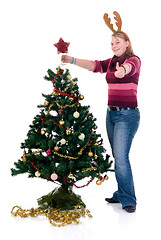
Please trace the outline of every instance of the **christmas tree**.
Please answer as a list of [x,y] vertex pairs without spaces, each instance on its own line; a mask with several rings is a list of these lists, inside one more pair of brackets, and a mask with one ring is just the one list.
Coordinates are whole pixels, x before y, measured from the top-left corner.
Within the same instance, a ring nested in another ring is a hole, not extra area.
[[11,169],[12,175],[22,174],[27,172],[29,177],[33,177],[42,178],[57,183],[62,186],[45,196],[41,197],[38,201],[40,207],[45,208],[51,207],[65,209],[71,209],[78,204],[85,206],[79,195],[75,195],[72,189],[73,185],[77,187],[76,182],[90,176],[90,180],[83,186],[87,186],[94,178],[98,178],[97,184],[99,184],[108,177],[106,175],[104,178],[100,175],[110,170],[111,164],[109,161],[109,155],[103,156],[105,150],[102,145],[102,139],[100,134],[96,134],[97,127],[95,122],[96,120],[89,111],[90,106],[82,106],[80,102],[84,99],[84,95],[80,94],[77,82],[77,78],[72,79],[68,69],[64,70],[58,67],[56,73],[49,69],[48,74],[45,78],[53,84],[53,92],[47,95],[42,94],[45,99],[43,105],[39,105],[40,113],[34,117],[33,121],[27,134],[27,139],[20,145],[24,152],[22,159],[14,163],[15,167]]
[[[28,177],[33,177],[42,178],[60,185],[60,187],[55,189],[50,193],[38,199],[39,208],[35,210],[35,214],[41,214],[40,208],[43,209],[58,209],[62,210],[71,209],[77,209],[81,205],[84,209],[85,205],[80,196],[75,194],[72,190],[73,186],[80,188],[81,187],[85,187],[97,177],[97,184],[100,185],[103,181],[109,179],[106,174],[103,178],[101,174],[110,170],[112,162],[109,161],[109,156],[107,153],[105,160],[103,154],[105,150],[102,145],[102,139],[100,134],[96,134],[97,125],[95,124],[96,120],[89,111],[90,106],[82,106],[80,102],[84,99],[84,95],[80,94],[77,82],[77,78],[72,79],[68,69],[64,70],[58,67],[56,73],[49,69],[45,79],[52,82],[53,86],[53,92],[48,95],[42,94],[45,99],[44,104],[37,107],[41,109],[39,114],[35,116],[29,131],[27,134],[27,139],[21,144],[21,148],[25,150],[21,160],[20,159],[14,163],[15,167],[11,169],[12,176],[28,172]],[[60,38],[58,42],[53,45],[57,48],[57,53],[68,53],[68,49],[69,43]],[[33,215],[33,210],[24,212],[19,206],[16,212],[11,211],[13,215],[21,215],[19,216]],[[86,185],[77,187],[76,182],[88,177],[90,177]],[[65,215],[66,217],[63,221],[63,223],[70,222],[73,217],[69,220],[69,211]],[[43,212],[50,218],[49,213]],[[56,221],[53,216],[51,222]],[[78,215],[77,210],[75,210],[76,217]],[[85,213],[82,209],[82,215]]]

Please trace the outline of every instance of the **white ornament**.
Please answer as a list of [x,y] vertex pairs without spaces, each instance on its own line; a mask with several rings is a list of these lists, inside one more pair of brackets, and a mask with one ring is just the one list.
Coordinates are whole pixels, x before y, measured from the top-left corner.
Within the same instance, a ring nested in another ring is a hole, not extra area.
[[40,177],[41,173],[38,171],[36,171],[35,174],[36,177]]
[[79,118],[80,114],[80,113],[76,111],[76,113],[75,111],[73,115],[74,117],[75,118]]
[[63,146],[66,142],[66,140],[65,139],[61,139],[60,142]]
[[58,112],[54,110],[51,110],[50,113],[50,115],[55,116],[59,115],[58,114]]
[[58,175],[54,172],[51,176],[51,179],[54,181],[58,179]]
[[82,133],[77,137],[81,140],[84,141],[85,137],[85,135],[86,134]]
[[62,78],[61,83],[64,84],[65,82],[64,78],[63,80]]

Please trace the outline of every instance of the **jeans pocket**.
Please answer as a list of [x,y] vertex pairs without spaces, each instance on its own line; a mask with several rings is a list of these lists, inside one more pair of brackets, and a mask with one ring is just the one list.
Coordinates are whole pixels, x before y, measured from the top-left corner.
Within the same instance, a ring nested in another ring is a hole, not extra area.
[[132,109],[128,110],[124,110],[120,111],[120,116],[122,119],[122,121],[129,122],[130,124],[139,125],[140,121],[140,114],[139,109]]

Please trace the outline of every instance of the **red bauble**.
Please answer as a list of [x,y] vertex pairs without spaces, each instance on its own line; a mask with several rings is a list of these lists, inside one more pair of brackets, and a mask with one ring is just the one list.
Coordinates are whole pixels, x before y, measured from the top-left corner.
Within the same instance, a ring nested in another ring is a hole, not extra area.
[[58,54],[61,53],[68,53],[68,47],[70,43],[66,42],[63,42],[65,41],[61,38],[60,38],[58,43],[52,44],[57,48],[57,52]]
[[51,155],[51,150],[49,148],[46,152],[46,153],[48,156]]

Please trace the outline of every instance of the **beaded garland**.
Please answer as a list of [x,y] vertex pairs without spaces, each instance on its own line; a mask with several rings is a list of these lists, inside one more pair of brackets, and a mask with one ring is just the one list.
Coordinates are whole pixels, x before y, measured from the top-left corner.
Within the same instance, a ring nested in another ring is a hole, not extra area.
[[11,211],[11,214],[14,216],[18,216],[22,218],[26,218],[30,216],[33,217],[35,217],[39,215],[43,215],[47,217],[52,225],[56,227],[62,227],[68,225],[66,224],[71,224],[73,223],[78,224],[79,222],[79,218],[86,215],[90,218],[92,218],[92,214],[91,216],[89,209],[85,210],[85,208],[81,205],[77,205],[74,209],[75,210],[69,211],[70,210],[62,211],[59,209],[55,209],[53,208],[45,210],[39,208],[33,209],[35,208],[27,209],[23,209],[19,206],[14,206]]

